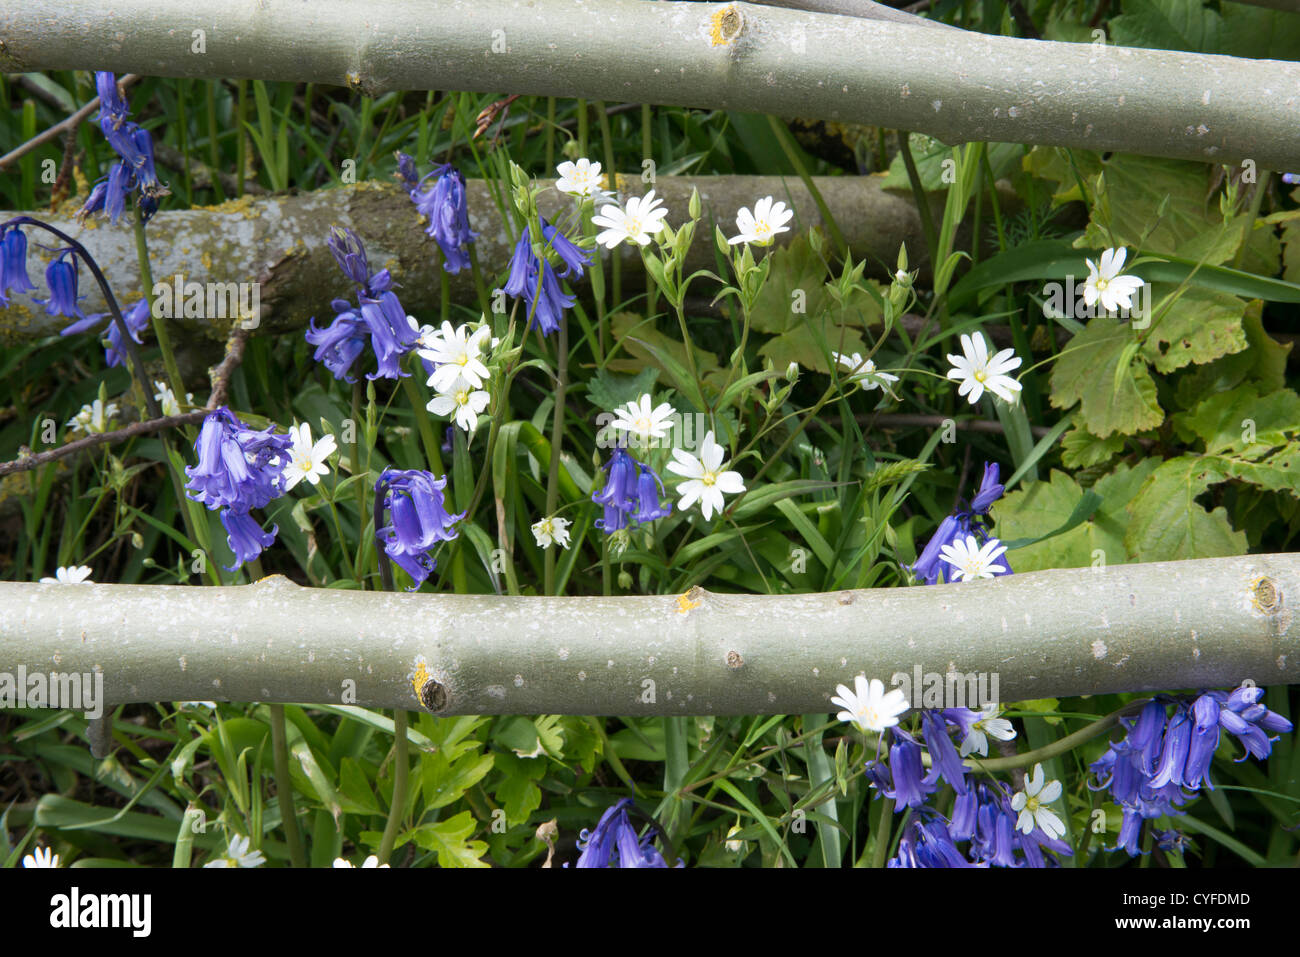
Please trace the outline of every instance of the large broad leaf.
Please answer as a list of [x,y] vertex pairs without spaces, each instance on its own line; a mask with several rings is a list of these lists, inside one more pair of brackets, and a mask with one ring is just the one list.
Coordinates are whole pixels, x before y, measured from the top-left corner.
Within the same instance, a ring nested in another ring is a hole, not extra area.
[[1300,396],[1288,388],[1262,396],[1257,385],[1248,382],[1230,391],[1208,396],[1192,410],[1175,416],[1174,424],[1180,435],[1186,438],[1196,437],[1204,442],[1206,452],[1212,454],[1227,452],[1254,458],[1288,442],[1290,433],[1300,432]]
[[[1192,363],[1201,364],[1245,350],[1248,344],[1242,323],[1246,304],[1236,297],[1204,289],[1185,289],[1172,306],[1145,332],[1141,354],[1162,373],[1168,373]],[[1171,290],[1162,284],[1152,284],[1152,303],[1157,303]]]
[[[1126,521],[1125,505],[1158,463],[1154,460],[1145,460],[1135,468],[1124,465],[1099,481],[1091,490],[1102,498],[1102,503],[1088,519],[1063,534],[1008,552],[1007,557],[1016,572],[1058,568],[1084,567],[1100,563],[1117,564],[1128,560],[1123,538]],[[998,537],[1006,541],[1038,537],[1067,523],[1084,498],[1085,492],[1071,477],[1054,469],[1046,481],[1040,481],[1006,495],[993,508]]]
[[1093,208],[1093,219],[1076,245],[1098,250],[1114,245],[1141,247],[1145,253],[1168,254],[1217,266],[1234,255],[1241,243],[1246,213],[1225,222],[1216,205],[1205,201],[1210,183],[1206,164],[1126,154],[1115,154],[1103,164],[1102,172],[1089,182],[1089,189],[1101,199]]
[[1284,491],[1300,499],[1300,442],[1293,442],[1266,458],[1256,461],[1235,457],[1218,457],[1217,462],[1227,475],[1271,491]]
[[1087,431],[1079,422],[1080,417],[1076,414],[1074,426],[1062,436],[1062,462],[1069,468],[1087,468],[1107,462],[1122,450],[1125,444],[1124,437],[1118,433],[1102,439]]
[[1218,52],[1221,43],[1222,19],[1216,11],[1204,7],[1199,0],[1124,0],[1123,14],[1110,20],[1111,39],[1116,45],[1204,53]]
[[1291,60],[1300,59],[1300,13],[1249,6],[1242,3],[1225,3],[1221,5],[1222,15],[1221,44],[1217,52],[1233,56]]
[[1135,560],[1141,562],[1168,561],[1244,554],[1247,548],[1246,533],[1233,530],[1223,507],[1208,511],[1195,500],[1211,485],[1224,481],[1229,477],[1214,458],[1199,456],[1182,456],[1160,464],[1147,480],[1127,507],[1131,521],[1125,533],[1124,545]]
[[1096,437],[1105,438],[1113,433],[1131,434],[1160,425],[1165,416],[1157,400],[1155,385],[1143,361],[1136,359],[1132,347],[1136,342],[1133,329],[1111,317],[1097,317],[1073,338],[1057,362],[1051,377],[1051,404],[1065,410],[1080,401],[1084,427]]
[[1247,381],[1257,384],[1261,395],[1284,389],[1286,363],[1292,344],[1283,345],[1276,342],[1264,331],[1262,323],[1262,303],[1257,299],[1248,304],[1242,322],[1248,345],[1245,350],[1188,370],[1178,377],[1175,393],[1176,404],[1184,408],[1193,408],[1206,396],[1226,392]]

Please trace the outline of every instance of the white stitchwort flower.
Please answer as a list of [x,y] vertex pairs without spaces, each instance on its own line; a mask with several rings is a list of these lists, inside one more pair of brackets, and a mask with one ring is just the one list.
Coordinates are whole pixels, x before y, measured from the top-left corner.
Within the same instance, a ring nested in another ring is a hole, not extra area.
[[435,415],[451,417],[458,426],[469,434],[476,429],[479,415],[485,411],[490,401],[490,394],[486,391],[478,389],[461,376],[453,381],[450,388],[433,397],[427,404],[426,408]]
[[954,581],[967,581],[979,578],[993,578],[996,574],[1009,572],[1007,567],[995,561],[1006,551],[1006,546],[1002,545],[998,539],[992,538],[980,546],[974,535],[967,535],[964,539],[958,538],[940,549],[940,558],[954,568],[950,579]]
[[602,188],[603,177],[601,173],[601,164],[585,158],[580,158],[575,162],[565,161],[556,166],[559,177],[555,185],[557,190],[570,195],[600,199],[608,198],[610,194]]
[[962,741],[959,750],[960,756],[964,758],[973,753],[984,756],[988,754],[988,735],[1002,741],[1013,740],[1017,735],[1009,720],[997,717],[1000,709],[997,703],[987,703],[981,710],[978,718],[971,723],[970,727]]
[[51,848],[35,847],[33,853],[23,856],[23,868],[58,868],[60,864],[60,857],[52,852]]
[[1016,793],[1012,799],[1012,809],[1018,812],[1017,829],[1029,835],[1037,825],[1052,839],[1061,838],[1066,832],[1065,824],[1047,805],[1058,799],[1063,791],[1059,781],[1053,780],[1044,784],[1044,774],[1041,764],[1035,764],[1032,775],[1025,781],[1025,790]]
[[877,388],[881,388],[888,392],[891,383],[899,381],[899,377],[888,373],[877,371],[874,362],[869,359],[864,361],[860,353],[855,353],[847,355],[832,351],[832,355],[840,366],[851,372],[850,381],[856,381],[861,383],[864,390],[868,391]]
[[644,444],[651,439],[663,438],[669,433],[676,411],[667,401],[653,408],[651,394],[643,394],[639,400],[629,402],[615,411],[616,419],[609,425],[615,429],[631,433]]
[[[361,866],[363,869],[370,868],[390,868],[389,864],[379,864],[377,855],[372,854],[367,857]],[[355,865],[341,857],[334,860],[332,866],[334,868],[350,868],[355,869]]]
[[532,525],[531,529],[539,547],[546,548],[554,544],[558,544],[565,549],[569,548],[570,534],[568,527],[571,523],[570,520],[554,516],[541,519]]
[[[167,384],[155,379],[154,384],[157,391],[154,395],[154,399],[159,403],[163,416],[169,416],[181,415],[182,410],[173,391]],[[193,393],[186,393],[186,404],[193,405]]]
[[205,863],[204,868],[251,868],[259,866],[265,863],[265,858],[260,850],[250,852],[249,848],[250,842],[249,838],[241,835],[236,835],[230,839],[227,854],[223,857]]
[[745,491],[742,477],[737,471],[725,471],[724,449],[716,443],[713,431],[708,431],[700,447],[701,457],[679,449],[672,449],[674,461],[667,464],[668,471],[688,479],[677,487],[681,497],[677,504],[679,510],[689,509],[698,499],[705,520],[710,520],[716,510],[720,514],[724,507],[724,494],[737,494]]
[[625,209],[613,204],[604,205],[596,216],[592,216],[592,224],[606,228],[596,236],[597,242],[609,249],[613,249],[626,240],[645,247],[652,237],[663,230],[667,210],[660,206],[662,200],[656,198],[653,188],[643,196],[630,198]]
[[756,201],[752,214],[747,207],[740,208],[737,213],[736,224],[740,234],[729,239],[729,244],[748,243],[765,246],[771,245],[777,233],[789,231],[789,227],[785,225],[793,218],[793,211],[788,209],[783,201],[774,202],[772,195]]
[[435,364],[436,368],[426,383],[439,392],[448,392],[458,378],[463,379],[474,389],[479,389],[489,377],[489,371],[480,357],[491,336],[491,327],[485,324],[471,332],[469,324],[464,324],[454,329],[449,322],[443,322],[441,332],[433,337],[428,337],[432,342],[431,346],[419,349],[419,356]]
[[284,490],[288,491],[305,478],[312,485],[319,484],[321,477],[329,473],[328,458],[338,449],[334,436],[327,434],[313,444],[309,423],[303,423],[297,426],[290,426],[292,445],[289,451],[289,461],[283,472],[285,479]]
[[1102,307],[1108,312],[1130,307],[1133,295],[1141,289],[1143,282],[1139,277],[1121,274],[1128,253],[1125,247],[1107,249],[1101,253],[1099,266],[1090,259],[1085,259],[1089,272],[1083,291],[1085,304],[1091,307],[1100,300]]
[[88,577],[93,573],[90,566],[68,566],[66,567],[58,567],[54,577],[47,576],[40,579],[40,583],[49,584],[70,584],[93,583]]
[[964,356],[948,354],[947,358],[953,367],[947,374],[947,378],[962,381],[957,394],[969,397],[971,405],[977,404],[986,389],[1012,405],[1017,401],[1022,387],[1020,383],[1006,374],[1020,365],[1022,361],[1010,348],[1002,350],[990,358],[988,346],[981,332],[976,332],[972,335],[962,334],[961,340]]
[[878,679],[867,680],[862,674],[855,677],[855,686],[853,691],[843,684],[837,685],[836,695],[831,698],[832,703],[844,709],[838,713],[837,719],[852,723],[862,730],[879,733],[898,724],[900,716],[910,708],[905,692],[896,687],[886,692],[882,681]]
[[111,421],[118,413],[118,405],[114,402],[105,403],[97,398],[91,403],[83,406],[79,412],[65,424],[70,427],[72,431],[82,431],[88,434],[101,434],[108,431],[111,426]]

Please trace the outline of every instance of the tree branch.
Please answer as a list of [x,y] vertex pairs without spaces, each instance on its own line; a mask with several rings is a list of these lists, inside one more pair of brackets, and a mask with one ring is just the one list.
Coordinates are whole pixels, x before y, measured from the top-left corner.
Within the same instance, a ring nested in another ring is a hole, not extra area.
[[107,703],[201,699],[421,708],[445,714],[766,714],[826,712],[835,687],[860,673],[887,681],[898,672],[984,674],[1002,700],[1229,685],[1300,683],[1300,624],[1295,618],[1300,586],[1300,554],[1275,554],[1039,572],[953,585],[775,596],[710,593],[697,588],[683,596],[549,598],[368,592],[302,588],[277,575],[246,587],[0,584],[0,660],[8,671],[102,673]]
[[[1300,63],[1020,39],[748,4],[600,0],[598,17],[584,0],[455,0],[415,2],[344,0],[307,5],[287,0],[88,0],[72,8],[58,0],[26,0],[0,9],[0,69],[15,71],[97,68],[168,76],[237,77],[344,85],[373,96],[393,90],[454,89],[646,102],[807,116],[924,132],[948,143],[987,141],[1045,144],[1229,163],[1249,158],[1268,170],[1300,167]],[[205,53],[191,53],[193,40],[177,23],[205,28]]]

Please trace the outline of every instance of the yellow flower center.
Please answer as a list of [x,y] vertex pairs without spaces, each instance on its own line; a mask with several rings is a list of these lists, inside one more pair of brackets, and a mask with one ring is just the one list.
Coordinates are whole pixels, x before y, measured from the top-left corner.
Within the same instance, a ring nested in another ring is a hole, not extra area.
[[982,384],[986,381],[987,375],[986,371],[983,369],[976,369],[973,374],[973,378],[978,382]]
[[702,483],[707,487],[711,487],[715,485],[717,480],[717,476],[714,472],[706,470],[701,478]]
[[467,365],[469,361],[469,357],[467,354],[463,354],[455,359],[456,364],[463,366]]
[[1095,285],[1098,290],[1105,290],[1108,285],[1108,280],[1104,277],[1099,277],[1096,281]]
[[469,394],[468,390],[461,390],[456,393],[455,399],[458,406],[463,406],[468,404]]

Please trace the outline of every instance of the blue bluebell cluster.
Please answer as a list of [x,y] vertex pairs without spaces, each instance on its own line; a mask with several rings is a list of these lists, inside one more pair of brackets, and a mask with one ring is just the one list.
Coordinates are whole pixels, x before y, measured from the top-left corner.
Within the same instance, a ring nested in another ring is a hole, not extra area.
[[385,469],[375,486],[375,495],[382,498],[382,504],[389,522],[375,531],[376,540],[390,559],[406,571],[415,583],[409,591],[419,587],[435,569],[435,561],[430,552],[438,542],[454,540],[458,534],[455,523],[463,519],[466,513],[449,514],[445,506],[446,477],[437,478],[427,471],[390,469]]
[[644,838],[638,838],[636,829],[631,823],[628,810],[632,805],[631,799],[625,798],[618,801],[604,812],[593,831],[583,830],[580,835],[579,846],[582,852],[575,866],[579,868],[668,868],[668,864],[653,844],[653,831],[649,831]]
[[384,269],[372,274],[363,244],[352,228],[332,227],[327,244],[343,272],[356,286],[359,308],[354,308],[347,299],[334,299],[331,304],[336,314],[331,326],[319,329],[312,318],[305,336],[307,342],[317,347],[314,354],[315,360],[323,363],[337,379],[355,382],[349,371],[367,345],[371,345],[377,360],[377,372],[367,374],[367,379],[403,377],[410,374],[401,371],[400,360],[418,343],[419,331],[397,298],[389,270]]
[[[1036,827],[1027,834],[1017,828],[1018,813],[1012,808],[1012,795],[1007,785],[995,780],[972,782],[950,735],[954,729],[963,736],[980,714],[965,708],[921,711],[924,746],[902,728],[892,727],[888,761],[872,760],[865,767],[866,779],[880,794],[895,801],[897,812],[911,811],[901,835],[897,855],[887,863],[889,867],[1058,867],[1057,855],[1072,855],[1071,846]],[[926,802],[937,792],[940,780],[950,785],[956,794],[951,816],[946,817]],[[932,763],[928,773],[924,770],[922,755],[927,751]],[[964,851],[957,844],[968,842]]]
[[539,256],[533,247],[530,226],[524,228],[511,259],[508,278],[502,290],[512,297],[526,299],[531,317],[530,328],[539,328],[544,335],[557,331],[564,316],[564,311],[576,301],[576,297],[563,293],[559,279],[580,280],[591,261],[590,257],[542,217],[540,223],[544,248],[556,253],[564,265],[563,271],[557,274],[545,255]]
[[[941,556],[942,549],[957,540],[973,534],[981,545],[988,541],[992,523],[987,514],[993,503],[1002,495],[1004,488],[999,482],[1000,468],[997,463],[986,463],[980,487],[972,501],[966,506],[959,505],[950,516],[945,517],[911,569],[918,581],[931,585],[950,580],[951,574]],[[1006,565],[1008,575],[1013,571],[1004,553],[1001,560]]]
[[[1292,722],[1261,704],[1262,688],[1245,684],[1230,693],[1216,690],[1205,691],[1195,698],[1160,695],[1147,704],[1136,718],[1120,719],[1126,731],[1124,738],[1111,744],[1101,758],[1089,766],[1095,780],[1093,790],[1109,790],[1112,799],[1122,810],[1121,828],[1117,844],[1131,855],[1139,854],[1138,843],[1143,820],[1182,814],[1181,809],[1202,787],[1214,789],[1208,772],[1223,730],[1234,736],[1246,751],[1241,757],[1268,758],[1275,735],[1293,730]],[[1160,839],[1167,843],[1175,838],[1165,832]]]
[[[471,265],[466,246],[477,238],[477,234],[470,230],[464,176],[449,163],[438,166],[421,178],[418,174],[413,157],[404,153],[398,153],[398,173],[418,211],[430,221],[426,233],[436,241],[443,254],[443,267],[446,272],[455,274]],[[427,189],[420,188],[429,177],[435,177],[433,185]]]
[[234,571],[244,563],[254,559],[275,540],[278,529],[275,525],[267,533],[250,514],[252,509],[262,508],[284,493],[283,471],[289,460],[290,436],[275,434],[273,425],[262,431],[249,428],[225,406],[213,410],[205,419],[195,446],[199,464],[187,468],[186,496],[212,510],[220,510],[220,519],[228,535],[228,543],[236,557],[236,563],[226,570]]
[[664,494],[663,484],[656,472],[647,465],[638,461],[622,448],[616,448],[605,468],[608,476],[606,486],[601,490],[592,494],[592,501],[604,507],[604,517],[595,522],[596,527],[611,534],[627,527],[629,522],[644,523],[671,515],[672,503],[661,503],[660,496]]
[[125,208],[127,198],[134,192],[139,191],[137,202],[146,223],[157,210],[160,199],[170,192],[157,178],[151,135],[137,124],[128,119],[130,113],[112,72],[97,71],[96,84],[100,100],[98,121],[105,138],[120,158],[95,185],[86,201],[76,214],[79,219],[100,211],[105,212],[111,222],[116,225]]

